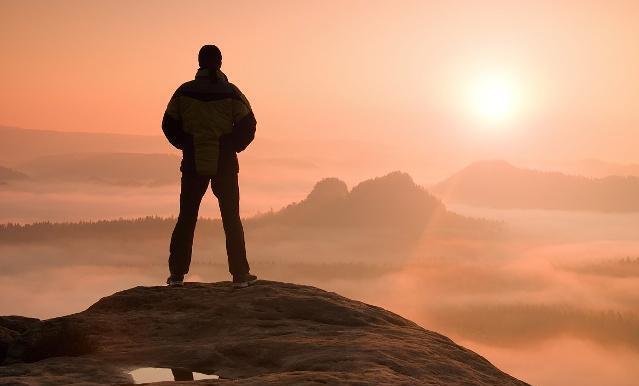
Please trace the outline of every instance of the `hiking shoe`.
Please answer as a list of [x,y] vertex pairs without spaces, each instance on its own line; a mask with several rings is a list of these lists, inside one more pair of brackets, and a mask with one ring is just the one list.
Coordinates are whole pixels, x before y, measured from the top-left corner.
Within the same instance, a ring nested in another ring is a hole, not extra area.
[[257,281],[257,276],[247,273],[247,274],[240,276],[234,276],[233,279],[233,288],[245,288],[253,284]]
[[170,287],[180,287],[184,285],[183,279],[184,280],[183,276],[174,276],[172,275],[168,278],[167,279],[166,284]]

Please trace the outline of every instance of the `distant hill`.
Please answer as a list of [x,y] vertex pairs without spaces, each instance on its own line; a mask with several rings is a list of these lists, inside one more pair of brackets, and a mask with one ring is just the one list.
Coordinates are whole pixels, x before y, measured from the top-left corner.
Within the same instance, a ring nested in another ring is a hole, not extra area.
[[177,155],[163,154],[109,153],[73,153],[67,154],[43,156],[21,164],[20,168],[33,177],[43,181],[68,182],[93,182],[120,185],[158,185],[178,183],[180,159]]
[[576,175],[580,175],[588,177],[601,178],[609,176],[639,176],[639,164],[628,163],[627,164],[608,162],[597,159],[585,159],[563,164],[557,169],[568,174]]
[[[257,181],[261,184],[280,184],[273,179],[273,174],[289,183],[300,185],[315,181],[333,170],[338,169],[346,176],[352,177],[364,174],[378,174],[370,160],[382,157],[391,157],[388,149],[373,142],[338,140],[325,140],[271,139],[259,133],[259,138],[252,144],[249,150],[241,154],[241,168],[244,172],[253,173],[250,181]],[[28,129],[0,126],[0,165],[18,169],[25,163],[48,156],[65,156],[71,154],[107,153],[148,154],[169,154],[180,155],[180,151],[173,148],[163,136],[159,127],[156,135],[113,134],[105,133],[70,132]],[[331,154],[326,153],[325,148],[333,149]],[[351,150],[355,148],[359,150],[355,153]]]
[[474,163],[431,188],[434,193],[446,201],[461,203],[474,206],[509,209],[538,209],[579,210],[613,212],[639,211],[639,177],[610,176],[603,178],[591,178],[569,175],[557,172],[548,172],[518,168],[504,161],[497,160]]
[[358,228],[385,228],[408,233],[415,232],[420,235],[427,226],[437,230],[447,229],[458,231],[481,231],[495,228],[495,224],[488,221],[464,217],[448,211],[442,202],[422,187],[416,184],[408,174],[400,172],[394,172],[384,176],[366,180],[349,190],[344,182],[336,178],[329,178],[319,181],[304,200],[291,204],[277,212],[257,217],[254,221],[289,225],[299,227]]
[[0,166],[0,184],[9,182],[10,181],[21,180],[26,179],[29,177],[27,175],[23,173],[13,169]]
[[[275,238],[286,238],[302,229],[320,229],[338,233],[348,229],[366,233],[372,229],[387,230],[412,238],[421,235],[427,226],[432,230],[444,230],[448,232],[493,232],[499,229],[496,222],[465,217],[448,211],[438,199],[413,182],[410,176],[404,173],[395,172],[384,176],[364,181],[349,191],[345,183],[337,178],[328,178],[320,181],[304,200],[289,205],[277,211],[255,216],[245,220],[245,226],[253,231],[269,233],[273,230],[284,227],[291,230],[281,234],[277,233]],[[26,242],[36,240],[75,238],[117,238],[136,240],[148,238],[164,237],[169,234],[175,220],[157,217],[149,217],[140,219],[71,223],[38,223],[26,225],[0,225],[0,242]],[[198,233],[221,237],[219,220],[199,219],[198,224]]]
[[401,172],[394,172],[385,176],[372,179],[362,182],[349,191],[345,183],[335,178],[328,178],[318,182],[306,199],[283,208],[277,215],[279,221],[289,223],[311,225],[379,225],[380,222],[395,225],[419,222],[426,222],[433,214],[446,211],[443,204],[437,199],[422,188],[415,184],[409,175]]
[[170,153],[172,148],[162,136],[155,136],[97,133],[71,132],[26,129],[10,127],[0,127],[0,164],[14,166],[38,157],[74,153],[115,153],[119,152],[126,153]]

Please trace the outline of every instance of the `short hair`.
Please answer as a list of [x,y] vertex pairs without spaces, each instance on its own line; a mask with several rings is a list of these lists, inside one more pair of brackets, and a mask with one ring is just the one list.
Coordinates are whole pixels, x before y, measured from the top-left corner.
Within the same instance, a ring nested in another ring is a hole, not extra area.
[[222,55],[220,50],[217,46],[213,45],[205,45],[199,50],[198,57],[198,63],[201,68],[220,68],[222,61]]

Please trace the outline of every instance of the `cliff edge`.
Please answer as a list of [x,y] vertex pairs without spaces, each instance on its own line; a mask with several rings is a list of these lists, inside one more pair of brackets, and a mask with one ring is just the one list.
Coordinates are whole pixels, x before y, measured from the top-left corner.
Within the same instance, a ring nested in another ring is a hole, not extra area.
[[385,385],[527,385],[497,369],[481,356],[456,344],[447,337],[424,329],[412,322],[381,308],[355,301],[313,287],[269,281],[260,281],[247,289],[233,290],[228,283],[189,283],[183,288],[153,287],[136,287],[105,297],[83,312],[43,321],[18,317],[0,317],[0,383],[15,385],[81,385],[131,384],[135,381],[129,372],[138,368],[172,368],[217,375],[219,379],[181,382],[177,384],[220,385]]

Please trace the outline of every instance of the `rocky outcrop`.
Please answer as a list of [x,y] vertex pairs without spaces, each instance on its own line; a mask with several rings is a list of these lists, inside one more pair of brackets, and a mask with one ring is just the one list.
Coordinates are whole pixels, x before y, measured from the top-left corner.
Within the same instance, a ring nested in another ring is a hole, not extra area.
[[127,384],[133,382],[127,371],[142,367],[177,368],[217,375],[222,379],[201,381],[196,384],[227,385],[341,385],[526,385],[520,381],[502,372],[476,353],[459,346],[446,337],[427,330],[391,312],[312,287],[274,282],[261,281],[245,290],[233,290],[228,283],[188,283],[184,288],[136,287],[102,299],[82,313],[35,323],[22,332],[14,331],[4,363],[0,368],[0,383],[20,385],[63,385],[75,383],[86,385]]
[[272,215],[271,220],[287,225],[337,228],[354,227],[365,229],[370,227],[398,229],[420,233],[426,224],[430,223],[436,216],[446,216],[446,208],[441,202],[422,187],[416,184],[408,174],[400,172],[394,172],[384,176],[363,181],[348,191],[346,184],[341,180],[334,178],[328,178],[318,182],[309,195],[302,201],[291,204]]
[[317,183],[309,194],[306,199],[308,201],[317,201],[321,204],[327,203],[331,203],[335,201],[341,200],[347,197],[349,193],[346,183],[337,178],[324,178]]
[[0,362],[1,364],[7,354],[8,349],[20,335],[30,328],[40,323],[40,320],[34,318],[30,318],[18,316],[0,316]]

